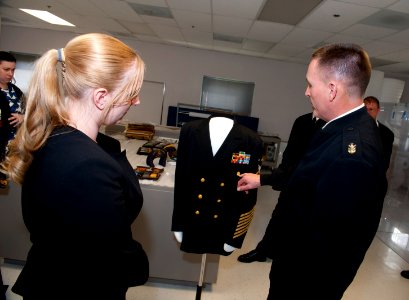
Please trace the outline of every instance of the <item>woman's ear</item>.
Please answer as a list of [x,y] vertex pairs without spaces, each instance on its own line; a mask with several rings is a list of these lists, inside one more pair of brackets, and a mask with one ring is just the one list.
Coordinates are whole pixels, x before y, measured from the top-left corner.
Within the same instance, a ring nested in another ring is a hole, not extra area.
[[107,99],[108,94],[107,90],[103,88],[98,88],[93,91],[93,102],[96,107],[100,110],[104,110],[107,104],[108,98]]

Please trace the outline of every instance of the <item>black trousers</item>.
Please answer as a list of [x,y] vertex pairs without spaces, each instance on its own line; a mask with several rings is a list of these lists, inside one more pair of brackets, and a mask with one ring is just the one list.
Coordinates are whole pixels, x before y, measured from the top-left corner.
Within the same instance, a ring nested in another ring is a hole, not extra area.
[[352,281],[353,277],[341,271],[339,275],[337,272],[339,270],[335,267],[330,273],[331,266],[321,266],[319,261],[308,261],[307,256],[299,260],[288,257],[284,259],[276,258],[272,262],[269,278],[270,282],[269,294],[267,300],[298,300],[303,299],[326,300],[340,300],[344,292]]

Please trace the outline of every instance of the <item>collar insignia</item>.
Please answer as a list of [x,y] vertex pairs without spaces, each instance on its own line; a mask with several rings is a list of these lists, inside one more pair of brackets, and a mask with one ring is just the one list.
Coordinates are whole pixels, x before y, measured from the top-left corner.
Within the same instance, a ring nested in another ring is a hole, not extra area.
[[356,152],[356,144],[352,143],[351,142],[348,146],[348,153],[351,154],[355,154]]

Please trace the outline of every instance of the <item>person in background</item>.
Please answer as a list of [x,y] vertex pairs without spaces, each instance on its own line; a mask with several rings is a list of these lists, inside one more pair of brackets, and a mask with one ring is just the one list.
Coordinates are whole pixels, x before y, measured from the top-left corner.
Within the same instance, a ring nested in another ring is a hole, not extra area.
[[117,140],[99,133],[100,126],[114,124],[124,116],[131,106],[139,104],[139,94],[143,81],[145,65],[140,56],[132,49],[119,40],[108,35],[93,33],[78,36],[68,42],[65,48],[49,50],[37,60],[29,87],[25,119],[16,136],[9,144],[9,150],[3,165],[10,179],[22,184],[22,213],[32,244],[24,267],[11,290],[27,299],[84,299],[124,300],[128,287],[144,284],[148,280],[149,266],[147,257],[142,247],[132,236],[131,225],[141,210],[143,198],[137,177],[120,146]]
[[[11,53],[4,51],[0,51],[0,131],[0,162],[4,160],[6,152],[7,145],[10,139],[14,138],[17,127],[22,123],[24,117],[23,115],[24,111],[23,102],[23,93],[17,86],[12,83],[16,66],[16,58]],[[8,185],[7,177],[4,173],[0,172],[0,188],[6,188]],[[2,298],[6,292],[7,286],[3,284],[1,273],[0,270],[0,299],[6,299]]]
[[[377,231],[387,187],[382,145],[376,124],[367,112],[363,102],[363,95],[370,80],[371,68],[369,57],[361,47],[351,44],[329,44],[314,51],[306,73],[307,85],[305,95],[310,99],[314,115],[327,122],[313,137],[303,157],[292,174],[280,196],[280,200],[273,214],[275,225],[274,236],[270,240],[275,242],[270,254],[272,258],[268,299],[317,299],[322,300],[341,299],[345,291],[352,281]],[[247,183],[238,182],[238,190],[247,190]]]
[[[380,111],[380,105],[379,101],[376,97],[372,96],[367,96],[364,100],[368,113],[376,120],[379,130],[385,154],[387,167],[389,167],[390,163],[390,158],[392,153],[394,138],[394,133],[387,127],[383,124],[378,121],[377,117]],[[401,270],[401,276],[409,280],[409,270]]]
[[364,99],[364,103],[370,116],[375,120],[378,126],[382,144],[385,156],[386,169],[388,169],[390,164],[390,160],[392,152],[394,139],[394,133],[386,126],[377,120],[377,117],[380,111],[380,102],[376,97],[372,96],[368,96]]
[[[246,173],[242,178],[242,183],[254,180],[255,188],[261,185],[271,185],[274,190],[282,191],[289,177],[292,173],[301,159],[307,148],[315,132],[321,128],[326,123],[323,121],[313,116],[311,112],[298,117],[294,122],[291,131],[287,145],[283,154],[282,161],[278,167],[269,171],[261,172],[261,175]],[[272,244],[269,238],[273,236],[272,232],[274,229],[274,218],[272,217],[269,222],[262,240],[258,243],[255,249],[238,257],[238,261],[245,263],[250,263],[256,261],[265,261],[269,253],[268,247]]]
[[[15,137],[17,129],[23,121],[24,117],[24,96],[21,90],[16,85],[12,83],[16,66],[16,58],[11,53],[4,51],[0,51],[0,90],[1,88],[0,97],[0,163],[4,159],[6,152],[8,142]],[[0,173],[0,188],[5,188],[8,184],[5,174]]]

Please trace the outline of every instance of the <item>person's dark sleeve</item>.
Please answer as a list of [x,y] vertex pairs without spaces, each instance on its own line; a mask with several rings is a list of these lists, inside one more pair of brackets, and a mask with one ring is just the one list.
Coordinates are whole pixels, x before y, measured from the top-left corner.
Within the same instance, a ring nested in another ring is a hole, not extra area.
[[299,162],[306,149],[310,139],[306,137],[305,126],[306,126],[305,122],[306,120],[311,121],[304,116],[301,116],[295,120],[291,130],[287,146],[283,153],[282,161],[278,167],[274,169],[264,170],[260,173],[260,185],[270,185],[273,189],[281,192],[292,173]]

